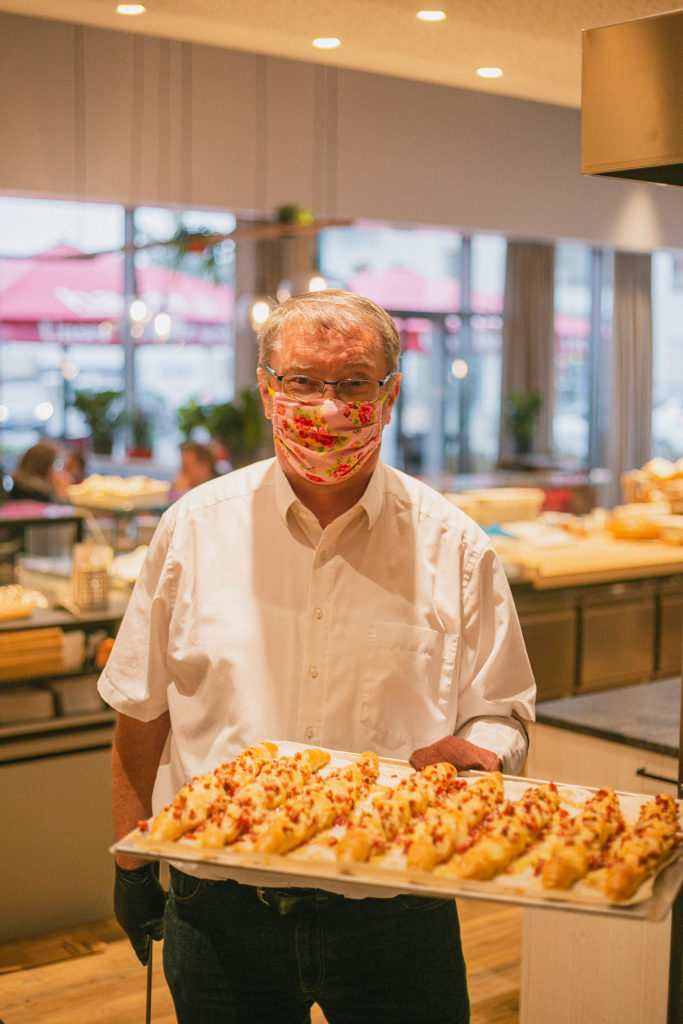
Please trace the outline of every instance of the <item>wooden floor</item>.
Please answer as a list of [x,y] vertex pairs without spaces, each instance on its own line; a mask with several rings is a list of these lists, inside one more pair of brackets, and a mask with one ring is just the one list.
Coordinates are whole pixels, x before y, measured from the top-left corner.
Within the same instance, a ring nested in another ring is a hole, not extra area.
[[[102,942],[102,951],[0,975],[0,1024],[142,1024],[145,1019],[146,993],[146,971],[138,963],[127,941],[115,921],[107,920],[85,926],[90,936]],[[468,971],[473,1024],[518,1024],[522,910],[515,907],[475,900],[460,900],[459,906],[464,948]],[[162,973],[161,946],[156,943],[153,962],[152,1024],[175,1024],[175,1015]],[[311,1024],[325,1024],[325,1019],[319,1008],[314,1007]],[[68,941],[71,933],[67,932],[59,937]],[[71,936],[75,943],[78,933],[75,929]]]

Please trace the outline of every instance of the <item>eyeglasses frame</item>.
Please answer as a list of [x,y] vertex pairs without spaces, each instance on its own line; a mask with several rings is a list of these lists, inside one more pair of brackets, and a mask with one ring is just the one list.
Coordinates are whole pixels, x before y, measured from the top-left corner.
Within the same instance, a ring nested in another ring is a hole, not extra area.
[[313,377],[306,374],[278,374],[268,365],[264,364],[263,369],[272,376],[280,383],[287,377],[300,377],[311,381],[315,381],[323,385],[317,393],[320,397],[324,392],[327,386],[333,387],[338,398],[339,398],[338,389],[339,385],[351,382],[360,381],[377,384],[379,389],[386,386],[390,380],[398,371],[391,371],[381,380],[367,378],[345,378],[334,381],[325,380],[321,378]]

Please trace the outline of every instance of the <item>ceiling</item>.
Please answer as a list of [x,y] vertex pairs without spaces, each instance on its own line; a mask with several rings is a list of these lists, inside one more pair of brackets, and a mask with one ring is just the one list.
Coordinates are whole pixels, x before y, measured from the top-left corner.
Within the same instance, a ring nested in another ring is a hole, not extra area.
[[[315,62],[573,107],[581,107],[581,30],[659,14],[673,9],[672,0],[433,0],[448,15],[442,23],[422,23],[414,17],[420,7],[433,5],[427,0],[347,0],[146,0],[147,12],[139,17],[123,17],[114,13],[115,0],[0,0],[0,11],[61,20]],[[343,44],[334,51],[316,51],[310,43],[317,36],[338,36]],[[498,66],[504,70],[502,79],[483,80],[474,73],[479,66]]]

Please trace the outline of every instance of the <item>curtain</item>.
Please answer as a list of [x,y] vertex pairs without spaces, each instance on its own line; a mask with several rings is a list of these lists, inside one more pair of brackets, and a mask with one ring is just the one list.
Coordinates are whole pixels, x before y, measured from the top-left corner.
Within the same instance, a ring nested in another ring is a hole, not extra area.
[[506,430],[505,406],[511,391],[540,392],[542,402],[532,450],[546,452],[552,450],[552,426],[554,383],[554,245],[523,242],[509,242],[507,248],[504,306],[500,435],[499,440],[499,458],[502,463],[513,453],[513,443]]
[[614,265],[614,302],[611,389],[611,412],[607,437],[608,468],[612,471],[616,493],[622,472],[640,467],[650,459],[652,439],[652,394],[653,380],[652,357],[653,334],[652,329],[651,254],[633,253],[616,253]]

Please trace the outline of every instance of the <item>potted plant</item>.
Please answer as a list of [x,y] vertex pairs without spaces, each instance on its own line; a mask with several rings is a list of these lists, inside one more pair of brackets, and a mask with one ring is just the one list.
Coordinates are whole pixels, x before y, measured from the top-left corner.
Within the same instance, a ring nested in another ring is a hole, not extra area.
[[127,450],[127,455],[131,458],[151,458],[153,449],[153,421],[149,413],[138,407],[127,418],[130,428],[130,440]]
[[186,441],[191,438],[195,430],[203,428],[208,430],[207,423],[208,414],[207,407],[199,404],[196,398],[191,398],[185,406],[179,407],[176,411],[176,415],[178,426]]
[[184,435],[185,439],[189,439],[198,430],[206,431],[225,451],[225,455],[234,469],[252,462],[263,441],[264,425],[261,403],[259,398],[251,389],[243,389],[234,401],[205,405],[200,405],[194,397],[184,406],[177,409],[176,415],[179,428]]
[[236,400],[212,406],[208,412],[206,424],[212,437],[220,443],[226,450],[231,465],[234,469],[252,462],[263,439],[263,415],[260,399],[249,389],[243,389]]
[[539,391],[526,391],[519,389],[514,389],[508,395],[505,407],[505,421],[507,430],[513,441],[515,453],[519,455],[527,454],[531,451],[533,439],[542,404],[542,397]]
[[314,214],[312,208],[298,206],[293,204],[280,206],[277,210],[278,221],[282,224],[307,226],[313,224],[315,220]]
[[82,390],[75,393],[72,406],[82,413],[90,430],[90,443],[94,453],[110,455],[112,451],[114,435],[116,429],[120,422],[120,414],[117,410],[116,405],[121,398],[121,392],[112,390],[104,390],[99,392]]

